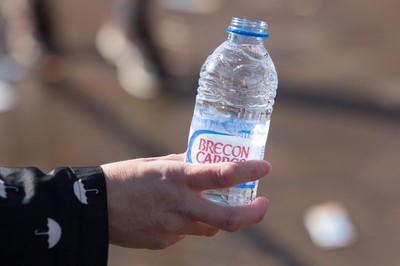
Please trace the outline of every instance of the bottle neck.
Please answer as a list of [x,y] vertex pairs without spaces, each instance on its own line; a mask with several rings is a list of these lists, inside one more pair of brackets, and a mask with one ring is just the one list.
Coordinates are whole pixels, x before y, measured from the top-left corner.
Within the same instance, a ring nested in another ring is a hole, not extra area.
[[230,32],[229,31],[227,40],[230,42],[236,43],[247,44],[260,45],[264,45],[264,40],[266,39],[261,37],[247,36],[235,33]]
[[227,29],[228,34],[228,41],[237,43],[258,44],[263,44],[264,40],[268,38],[268,34],[267,30],[268,26],[266,22],[255,20],[246,19],[246,18],[233,17],[230,25]]

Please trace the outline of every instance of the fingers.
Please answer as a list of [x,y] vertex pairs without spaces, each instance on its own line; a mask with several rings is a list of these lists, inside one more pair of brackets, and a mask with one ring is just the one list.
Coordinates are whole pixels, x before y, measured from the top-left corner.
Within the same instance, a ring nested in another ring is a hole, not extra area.
[[261,222],[265,215],[269,204],[268,199],[260,197],[255,199],[252,203],[244,205],[234,206],[220,204],[212,202],[204,198],[199,199],[199,203],[190,210],[192,218],[225,231],[232,232],[236,231],[244,227]]
[[248,161],[235,163],[203,164],[199,165],[192,165],[186,172],[187,177],[186,178],[188,186],[194,189],[201,190],[224,188],[231,187],[235,185],[257,180],[268,174],[271,167],[267,161],[259,160]]
[[148,243],[145,242],[140,248],[144,247],[151,250],[160,250],[175,244],[185,238],[185,235],[156,235],[152,236],[148,236],[147,241]]
[[194,222],[185,227],[181,232],[182,234],[187,235],[202,236],[206,236],[210,237],[213,236],[219,232],[219,229],[214,226],[213,226],[200,222],[196,221],[198,222]]
[[184,160],[184,153],[180,153],[182,154],[172,154],[162,157],[162,159],[167,160],[178,161],[183,162]]

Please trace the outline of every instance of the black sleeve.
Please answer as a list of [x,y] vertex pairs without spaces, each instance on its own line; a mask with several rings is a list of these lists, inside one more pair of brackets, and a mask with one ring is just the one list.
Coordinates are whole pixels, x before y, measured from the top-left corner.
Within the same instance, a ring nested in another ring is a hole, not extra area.
[[71,168],[59,168],[48,174],[44,174],[36,168],[0,168],[0,265],[106,265],[108,252],[108,221],[106,191],[104,176],[101,167]]

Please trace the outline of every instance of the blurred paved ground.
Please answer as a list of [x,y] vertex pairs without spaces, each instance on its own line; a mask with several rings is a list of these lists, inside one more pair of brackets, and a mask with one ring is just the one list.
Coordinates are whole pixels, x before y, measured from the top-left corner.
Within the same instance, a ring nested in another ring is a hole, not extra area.
[[[270,25],[271,39],[266,43],[280,74],[279,94],[273,116],[266,155],[273,165],[272,174],[260,183],[259,194],[268,196],[272,203],[264,223],[234,234],[221,233],[211,239],[189,237],[181,243],[162,251],[129,250],[111,246],[109,265],[163,265],[180,266],[215,265],[316,265],[389,266],[400,265],[400,199],[399,188],[400,128],[399,55],[398,12],[400,3],[396,1],[328,1],[308,0],[299,5],[299,1],[229,1],[218,14],[199,15],[160,10],[156,4],[154,19],[156,25],[172,14],[187,23],[191,30],[190,39],[177,50],[165,50],[180,59],[187,70],[185,82],[178,80],[175,94],[144,101],[133,98],[118,86],[114,68],[108,65],[94,52],[93,40],[107,1],[71,1],[59,0],[53,2],[59,19],[60,40],[68,50],[64,63],[66,79],[58,84],[43,84],[34,73],[26,80],[16,85],[17,102],[13,110],[0,114],[0,164],[5,165],[36,165],[46,171],[61,165],[90,165],[135,157],[159,155],[184,151],[193,107],[199,65],[216,45],[224,39],[224,29],[231,16],[235,15],[267,19]],[[341,201],[349,212],[358,233],[358,240],[352,247],[336,250],[322,250],[312,243],[303,224],[303,214],[309,206],[331,200]]]

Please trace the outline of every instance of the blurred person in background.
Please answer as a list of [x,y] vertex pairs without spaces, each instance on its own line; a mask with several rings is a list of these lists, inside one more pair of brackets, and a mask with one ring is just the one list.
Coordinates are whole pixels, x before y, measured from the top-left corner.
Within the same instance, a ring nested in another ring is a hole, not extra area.
[[62,52],[56,41],[54,26],[54,16],[51,5],[55,2],[47,0],[0,0],[0,9],[4,23],[4,42],[6,51],[12,59],[22,67],[31,70],[36,70],[39,77],[44,81],[49,82],[60,81],[63,77],[62,62],[61,58]]
[[262,220],[268,207],[268,200],[260,196],[250,204],[237,206],[232,206],[214,202],[202,197],[202,190],[226,188],[241,183],[257,180],[268,174],[270,167],[269,163],[261,160],[236,163],[224,163],[204,165],[188,164],[183,162],[183,154],[151,158],[146,158],[112,163],[92,167],[58,168],[46,175],[36,168],[16,168],[0,167],[0,253],[3,265],[83,265],[107,265],[108,243],[133,248],[162,249],[184,239],[185,235],[204,236],[213,236],[220,230],[233,232]]
[[[170,73],[157,46],[152,22],[150,17],[153,6],[153,1],[147,0],[109,0],[110,8],[97,34],[96,46],[98,51],[105,60],[116,66],[118,79],[122,88],[132,95],[139,98],[152,98],[161,90],[167,90]],[[31,69],[38,70],[36,74],[44,81],[49,82],[59,81],[63,78],[62,59],[63,52],[57,40],[56,23],[56,17],[53,11],[54,2],[49,0],[1,0],[0,7],[4,18],[5,28],[4,34],[7,51],[16,62],[22,66]]]
[[[134,97],[145,99],[151,98],[162,92],[170,93],[173,89],[173,80],[178,74],[176,69],[166,57],[164,46],[173,46],[189,38],[189,27],[184,19],[177,19],[177,15],[167,16],[157,25],[152,17],[156,2],[164,10],[168,10],[178,14],[207,14],[216,12],[224,6],[226,0],[164,0],[160,1],[140,0],[115,0],[110,2],[110,8],[98,32],[96,40],[96,46],[99,52],[107,61],[116,66],[118,79],[122,88]],[[178,56],[176,54],[169,57]]]
[[96,47],[105,60],[117,67],[117,77],[122,88],[132,95],[138,98],[152,98],[159,92],[160,88],[164,89],[168,89],[168,84],[169,72],[164,62],[156,43],[153,26],[150,17],[153,1],[147,0],[115,0],[110,2],[110,8],[97,34]]
[[[134,97],[145,99],[151,98],[162,92],[169,92],[172,88],[171,82],[175,75],[174,71],[165,58],[159,43],[160,36],[157,36],[157,25],[155,25],[152,17],[155,1],[145,0],[110,0],[109,8],[98,31],[96,39],[96,47],[101,56],[116,67],[118,81],[121,87]],[[56,23],[56,15],[53,11],[53,7],[56,3],[50,0],[0,0],[0,9],[4,15],[5,27],[5,37],[8,53],[22,66],[37,70],[36,74],[45,82],[55,82],[64,79],[63,60],[63,49],[57,40]],[[161,4],[163,9],[172,10],[183,13],[204,14],[216,12],[222,8],[225,3],[225,0],[162,0]],[[180,33],[189,31],[185,23],[180,23]],[[177,37],[177,32],[172,35]]]

